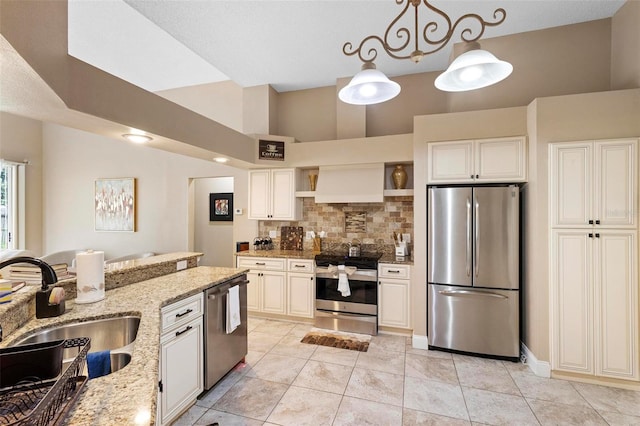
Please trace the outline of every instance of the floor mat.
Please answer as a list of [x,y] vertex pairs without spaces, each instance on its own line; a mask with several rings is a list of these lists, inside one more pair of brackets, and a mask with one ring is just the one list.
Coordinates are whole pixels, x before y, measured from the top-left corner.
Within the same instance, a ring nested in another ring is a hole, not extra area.
[[313,328],[302,338],[301,342],[304,343],[339,348],[365,352],[367,352],[371,338],[371,336],[359,334]]

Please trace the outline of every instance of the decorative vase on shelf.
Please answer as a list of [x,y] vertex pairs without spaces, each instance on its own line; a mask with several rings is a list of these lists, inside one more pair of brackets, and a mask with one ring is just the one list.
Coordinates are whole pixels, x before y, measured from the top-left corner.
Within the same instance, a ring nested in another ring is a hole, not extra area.
[[318,176],[317,174],[311,174],[309,175],[310,189],[311,191],[315,191],[316,189],[317,180]]
[[395,168],[392,173],[392,179],[396,190],[397,189],[405,189],[407,182],[408,177],[403,165],[400,164],[395,166]]

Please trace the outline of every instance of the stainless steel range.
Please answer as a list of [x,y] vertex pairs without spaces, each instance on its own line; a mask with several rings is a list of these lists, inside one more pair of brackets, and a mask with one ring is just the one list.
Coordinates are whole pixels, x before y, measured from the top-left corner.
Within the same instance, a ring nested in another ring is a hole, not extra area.
[[320,328],[377,335],[377,314],[378,310],[377,297],[378,293],[377,284],[377,267],[381,254],[365,254],[355,257],[350,257],[345,253],[322,253],[315,256],[316,268],[316,299],[315,326]]

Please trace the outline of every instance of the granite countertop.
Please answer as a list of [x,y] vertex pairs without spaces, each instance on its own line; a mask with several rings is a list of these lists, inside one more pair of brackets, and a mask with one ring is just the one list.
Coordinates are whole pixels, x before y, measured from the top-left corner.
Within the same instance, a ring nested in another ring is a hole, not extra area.
[[90,304],[76,304],[68,300],[66,313],[58,317],[45,319],[32,319],[6,338],[0,345],[4,347],[30,333],[41,329],[60,324],[125,315],[141,316],[140,324],[130,364],[112,374],[91,380],[86,383],[78,400],[65,420],[65,424],[74,425],[116,424],[139,425],[146,425],[155,423],[158,380],[160,329],[160,309],[164,306],[198,293],[210,287],[243,274],[246,270],[230,268],[210,267],[196,267],[107,291],[105,300]]
[[[251,250],[235,253],[236,256],[241,257],[252,257],[275,258],[311,259],[314,259],[316,254],[319,254],[319,252],[308,250],[299,251],[297,250],[284,250],[275,249],[271,250]],[[383,263],[413,265],[413,256],[398,257],[393,253],[384,253],[378,262]]]

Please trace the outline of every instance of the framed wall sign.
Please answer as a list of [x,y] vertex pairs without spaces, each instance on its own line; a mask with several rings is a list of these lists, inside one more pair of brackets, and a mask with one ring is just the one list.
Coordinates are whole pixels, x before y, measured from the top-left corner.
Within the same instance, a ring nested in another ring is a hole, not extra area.
[[209,217],[210,221],[233,221],[233,193],[209,193],[209,202],[210,212]]
[[95,231],[113,231],[136,232],[136,178],[117,178],[115,179],[98,179],[95,182],[94,199]]
[[282,141],[272,141],[259,139],[259,146],[258,159],[263,160],[269,160],[284,161],[285,157],[285,143]]

